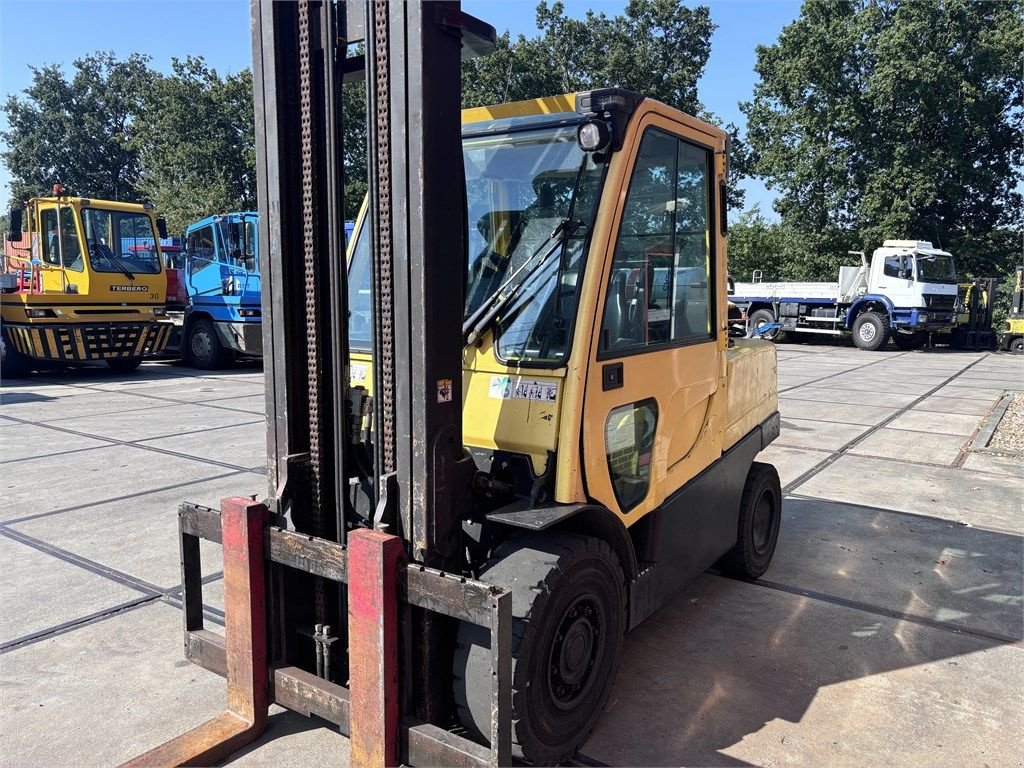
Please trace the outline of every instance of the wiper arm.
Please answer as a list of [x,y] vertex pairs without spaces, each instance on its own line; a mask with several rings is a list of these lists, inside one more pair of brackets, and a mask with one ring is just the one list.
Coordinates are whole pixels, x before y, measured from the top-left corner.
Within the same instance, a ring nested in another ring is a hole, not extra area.
[[136,276],[132,273],[114,253],[111,249],[107,248],[107,253],[105,254],[100,251],[100,243],[92,242],[89,247],[100,255],[108,260],[116,266],[118,270],[124,274],[130,279],[134,281]]
[[[464,321],[463,332],[466,345],[476,343],[494,320],[516,295],[531,273],[542,266],[583,223],[579,221],[571,221],[567,218],[562,220],[530,256],[495,292],[491,294],[471,316]],[[537,256],[550,243],[547,251],[523,279],[513,285],[516,279],[534,260]],[[554,243],[550,242],[557,237]]]

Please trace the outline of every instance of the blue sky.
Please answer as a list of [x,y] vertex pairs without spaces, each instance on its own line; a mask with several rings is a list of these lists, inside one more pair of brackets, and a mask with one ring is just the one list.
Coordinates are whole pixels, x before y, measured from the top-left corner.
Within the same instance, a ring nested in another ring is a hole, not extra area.
[[[251,65],[251,43],[248,0],[0,0],[0,92],[3,96],[23,90],[31,81],[30,65],[57,64],[69,66],[74,59],[98,50],[111,50],[120,57],[137,51],[150,55],[155,68],[168,70],[171,58],[200,54],[219,72],[234,72]],[[743,126],[745,121],[736,103],[750,98],[754,82],[755,45],[773,43],[784,25],[795,19],[799,12],[799,0],[710,0],[712,18],[717,25],[706,73],[699,83],[699,96],[706,107],[727,121]],[[501,32],[508,28],[513,34],[535,35],[535,0],[464,0],[464,9],[494,25]],[[581,17],[591,8],[611,15],[621,12],[626,0],[564,0],[568,15]],[[760,203],[767,214],[773,195],[757,182],[747,182],[747,204]],[[0,164],[0,211],[7,208],[9,173]],[[0,131],[7,127],[0,115]]]

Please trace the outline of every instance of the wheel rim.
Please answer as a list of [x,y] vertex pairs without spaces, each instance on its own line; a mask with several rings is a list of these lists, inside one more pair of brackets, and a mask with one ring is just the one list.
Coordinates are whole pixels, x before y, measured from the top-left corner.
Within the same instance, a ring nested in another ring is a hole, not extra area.
[[552,645],[548,668],[548,689],[552,701],[559,709],[570,710],[577,706],[586,696],[594,680],[594,669],[603,652],[604,638],[602,632],[603,616],[599,601],[587,594],[578,598],[563,615]]
[[192,354],[196,359],[204,362],[208,360],[212,353],[212,340],[209,335],[205,330],[199,330],[192,335],[190,346]]
[[858,333],[862,341],[867,342],[873,341],[876,335],[876,330],[873,324],[867,322],[861,325]]
[[1019,339],[1012,342],[1011,349],[1012,351],[1020,353],[1020,352],[1024,352],[1024,340]]
[[764,554],[769,548],[776,515],[774,494],[766,489],[759,498],[753,512],[751,539],[752,546],[758,555]]

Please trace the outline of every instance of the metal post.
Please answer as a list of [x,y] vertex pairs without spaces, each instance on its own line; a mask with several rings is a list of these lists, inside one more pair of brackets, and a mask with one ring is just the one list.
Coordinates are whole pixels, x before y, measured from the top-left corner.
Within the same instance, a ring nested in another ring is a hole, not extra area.
[[348,622],[349,626],[350,762],[360,768],[389,768],[398,764],[399,697],[398,680],[398,573],[403,554],[402,542],[398,537],[369,529],[360,529],[350,533],[348,541]]
[[224,561],[225,629],[227,683],[227,710],[209,721],[125,763],[121,768],[153,768],[165,766],[210,766],[260,736],[266,724],[269,701],[263,537],[268,514],[266,507],[247,498],[231,497],[222,501],[221,518]]

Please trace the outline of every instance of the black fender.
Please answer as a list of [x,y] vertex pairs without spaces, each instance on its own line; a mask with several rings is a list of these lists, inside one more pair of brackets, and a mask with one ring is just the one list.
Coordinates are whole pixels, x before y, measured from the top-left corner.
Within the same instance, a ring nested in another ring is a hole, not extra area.
[[486,516],[489,521],[498,524],[533,531],[555,530],[579,533],[602,539],[612,547],[619,559],[629,583],[635,579],[640,571],[632,539],[627,528],[610,509],[591,503],[576,504],[551,504],[528,508],[520,504],[515,504],[493,511]]

